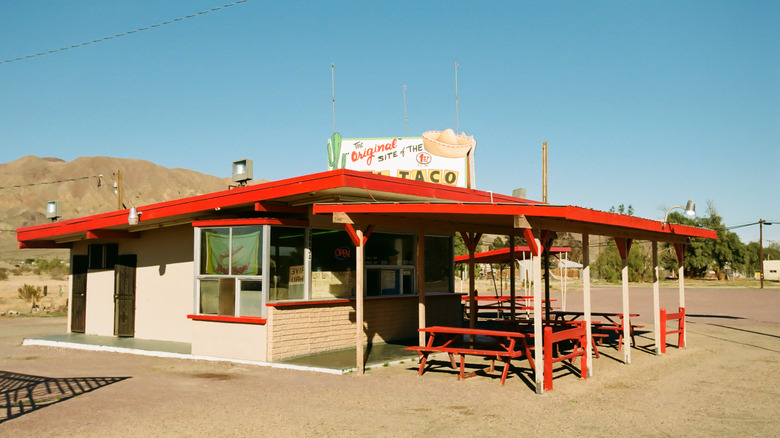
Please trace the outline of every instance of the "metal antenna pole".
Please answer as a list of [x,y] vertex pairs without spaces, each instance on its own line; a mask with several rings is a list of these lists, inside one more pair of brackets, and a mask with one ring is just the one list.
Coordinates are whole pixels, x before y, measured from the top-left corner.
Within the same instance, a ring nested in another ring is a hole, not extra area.
[[457,76],[458,64],[456,61],[455,66],[455,99],[456,121],[456,133],[457,133],[461,132],[459,131],[458,108],[459,99],[458,98],[458,80]]
[[408,118],[407,114],[406,95],[406,86],[404,83],[403,88],[403,92],[404,110],[405,130],[405,136],[408,137]]
[[336,130],[335,107],[335,75],[334,71],[335,67],[333,63],[331,64],[332,76],[332,105],[333,127],[333,131],[335,134]]
[[548,172],[547,163],[548,154],[547,147],[547,142],[543,142],[543,188],[542,201],[547,204],[548,200],[548,177],[547,170]]
[[763,225],[766,221],[760,218],[759,223],[760,228],[759,249],[759,256],[760,278],[760,288],[763,289],[764,272],[763,259]]

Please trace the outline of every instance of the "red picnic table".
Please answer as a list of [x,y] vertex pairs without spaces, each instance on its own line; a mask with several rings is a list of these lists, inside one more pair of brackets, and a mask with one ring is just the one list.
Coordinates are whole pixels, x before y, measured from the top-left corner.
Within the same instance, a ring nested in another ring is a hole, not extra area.
[[[619,337],[618,350],[622,348],[623,335],[624,331],[624,314],[620,313],[600,312],[591,312],[591,317],[603,318],[603,321],[599,321],[593,322],[594,326],[599,330],[616,331]],[[577,322],[576,320],[584,316],[584,312],[572,311],[551,311],[550,315],[561,321],[570,322]],[[630,335],[632,342],[632,346],[636,346],[634,331],[635,328],[642,328],[645,326],[631,324],[629,330]],[[629,319],[640,316],[638,314],[629,314]]]
[[[482,310],[495,310],[497,315],[500,317],[502,312],[510,309],[508,307],[504,307],[504,303],[511,305],[512,298],[508,296],[483,296],[474,296],[478,313]],[[533,310],[533,296],[516,296],[514,302],[521,305],[516,306],[516,311],[524,311]],[[464,303],[470,304],[470,298],[467,296],[462,296],[461,298]],[[464,308],[464,314],[468,317],[467,311],[471,311],[468,306]],[[547,300],[542,300],[543,304]]]
[[497,359],[505,362],[501,377],[501,385],[504,385],[508,372],[511,360],[523,356],[528,360],[531,368],[535,369],[534,363],[530,348],[526,340],[534,335],[517,332],[437,326],[418,329],[422,332],[428,333],[429,337],[426,346],[415,346],[407,347],[407,350],[417,351],[421,357],[418,376],[424,373],[426,363],[429,353],[448,353],[452,367],[456,368],[454,357],[457,353],[460,357],[460,363],[458,381],[475,375],[475,373],[464,374],[465,355],[471,355],[491,358],[490,372],[494,371],[494,361]]

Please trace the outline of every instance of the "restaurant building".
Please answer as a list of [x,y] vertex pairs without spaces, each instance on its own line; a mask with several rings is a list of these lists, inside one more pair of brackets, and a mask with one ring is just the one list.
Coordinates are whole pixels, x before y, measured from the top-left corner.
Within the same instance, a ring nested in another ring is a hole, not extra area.
[[[545,247],[553,243],[556,231],[583,233],[583,253],[587,255],[588,233],[602,233],[615,238],[626,259],[633,238],[675,243],[680,258],[689,237],[715,237],[712,231],[569,206],[555,206],[450,184],[441,179],[418,180],[341,168],[330,171],[91,216],[17,229],[19,248],[70,248],[71,262],[68,332],[189,343],[193,355],[263,362],[274,362],[318,352],[357,347],[356,366],[362,372],[365,345],[419,337],[418,328],[434,325],[459,327],[463,324],[462,295],[455,293],[453,235],[460,232],[472,255],[483,232],[525,238],[538,266]],[[540,281],[534,281],[535,308],[541,308]],[[589,267],[586,259],[584,273],[589,301]],[[628,306],[626,285],[624,306]]]

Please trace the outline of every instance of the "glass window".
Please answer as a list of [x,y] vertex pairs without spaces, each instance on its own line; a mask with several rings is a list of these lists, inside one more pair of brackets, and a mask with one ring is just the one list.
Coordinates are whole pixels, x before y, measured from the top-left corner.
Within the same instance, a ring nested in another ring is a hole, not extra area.
[[248,280],[240,280],[240,316],[253,316],[258,317],[262,316],[262,312],[263,308],[262,303],[262,281]]
[[311,270],[311,299],[347,298],[355,296],[355,284],[356,278],[354,270],[355,264],[355,248],[346,232],[338,230],[323,230],[313,229],[311,235],[311,251],[312,255]]
[[425,236],[425,292],[452,292],[452,281],[453,283],[452,268],[453,253],[452,246],[452,239],[449,237]]
[[412,265],[415,251],[414,244],[414,236],[410,235],[401,235],[391,234],[375,233],[370,236],[366,245],[365,261],[366,265]]
[[270,274],[269,278],[270,284],[269,301],[281,300],[300,300],[305,298],[304,265],[305,235],[305,229],[299,228],[273,227],[271,231],[269,256],[270,254]]
[[243,226],[238,227],[203,228],[199,230],[200,246],[198,277],[197,281],[200,306],[198,313],[227,316],[261,316],[263,311],[262,266],[263,226]]
[[409,235],[374,233],[370,237],[366,245],[366,296],[375,296],[413,294],[414,274],[415,236]]
[[232,228],[213,228],[201,230],[201,244],[200,273],[206,275],[259,275],[262,258],[262,227],[234,227]]

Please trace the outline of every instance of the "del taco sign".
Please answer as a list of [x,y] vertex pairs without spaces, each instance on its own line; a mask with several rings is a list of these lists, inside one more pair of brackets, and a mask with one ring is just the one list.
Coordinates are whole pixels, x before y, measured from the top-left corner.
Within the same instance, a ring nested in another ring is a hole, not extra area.
[[454,134],[451,129],[443,131],[430,131],[423,133],[421,137],[373,138],[341,138],[340,134],[334,133],[328,143],[328,170],[342,168],[363,171],[412,180],[436,183],[467,188],[475,188],[474,165],[474,151],[477,143],[472,137]]

